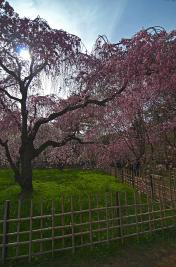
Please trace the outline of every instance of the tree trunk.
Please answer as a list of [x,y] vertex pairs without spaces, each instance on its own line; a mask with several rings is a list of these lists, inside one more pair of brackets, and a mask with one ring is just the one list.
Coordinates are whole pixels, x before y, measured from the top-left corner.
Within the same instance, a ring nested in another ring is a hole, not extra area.
[[26,150],[22,152],[20,158],[21,167],[20,176],[21,176],[20,178],[21,182],[19,183],[21,188],[21,195],[25,195],[24,196],[32,193],[33,189],[32,182],[32,163],[31,154],[29,149],[24,149]]

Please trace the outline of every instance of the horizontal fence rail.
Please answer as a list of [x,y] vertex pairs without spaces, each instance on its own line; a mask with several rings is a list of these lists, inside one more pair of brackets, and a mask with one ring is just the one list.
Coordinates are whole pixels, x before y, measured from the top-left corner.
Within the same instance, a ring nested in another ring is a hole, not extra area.
[[159,202],[153,201],[150,197],[132,191],[128,192],[111,192],[103,194],[98,194],[75,197],[62,196],[56,201],[46,202],[42,202],[40,206],[35,206],[35,202],[31,200],[26,203],[19,201],[17,204],[6,201],[1,209],[2,213],[2,218],[0,221],[0,243],[1,261],[3,262],[12,259],[28,258],[29,262],[33,257],[49,253],[53,256],[57,252],[66,250],[70,250],[74,253],[77,248],[96,245],[102,243],[108,243],[114,240],[118,240],[123,243],[127,239],[133,237],[139,239],[141,235],[148,235],[158,231],[163,231],[166,229],[176,229],[176,201],[172,201],[169,206],[167,202],[163,199]]

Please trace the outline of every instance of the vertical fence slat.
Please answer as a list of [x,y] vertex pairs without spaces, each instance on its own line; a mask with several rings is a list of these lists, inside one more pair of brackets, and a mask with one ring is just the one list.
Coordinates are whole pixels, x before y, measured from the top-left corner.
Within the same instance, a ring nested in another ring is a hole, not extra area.
[[175,208],[176,206],[176,172],[174,172],[173,175],[173,186],[174,190],[173,188],[174,194],[174,198]]
[[55,205],[54,200],[52,200],[52,257],[54,254],[54,244],[55,238],[54,240],[55,236],[55,228],[54,230],[55,224],[55,207],[54,203]]
[[109,195],[110,194],[106,193],[105,198],[106,213],[106,221],[107,235],[107,242],[109,245],[109,217],[108,202]]
[[[101,211],[97,210],[97,215],[98,225],[98,229],[100,229],[100,216],[99,212]],[[96,207],[99,208],[99,196],[97,192],[96,197]],[[98,231],[98,241],[100,241],[100,231]]]
[[[40,234],[40,239],[44,238],[43,237],[43,230],[42,232],[43,226],[43,202],[41,202],[40,207],[40,231],[41,229]],[[40,242],[40,252],[44,251],[43,250],[43,242]]]
[[[127,208],[128,205],[127,192],[125,192],[125,197],[124,210],[124,215],[127,216],[128,214],[128,206]],[[128,229],[126,226],[124,229],[124,233],[125,235],[128,234]]]
[[[109,216],[111,220],[111,226],[114,227],[114,209],[112,208],[113,206],[113,194],[114,193],[110,192],[110,205]],[[114,232],[116,231],[112,230],[111,232],[111,236],[112,238],[115,237],[115,233]]]
[[[80,226],[81,232],[81,246],[83,243],[83,233],[82,235],[83,231],[83,224],[82,226],[83,221],[83,217],[82,212],[80,212],[80,218],[79,216],[81,227]],[[82,211],[82,200],[80,195],[79,197],[79,207],[80,211]]]
[[159,204],[160,214],[161,220],[162,234],[163,234],[164,223],[163,218],[163,199],[161,197],[161,190],[159,190]]
[[93,244],[93,240],[92,225],[92,210],[91,203],[91,199],[90,195],[88,195],[89,209],[89,236],[91,245]]
[[121,203],[120,194],[118,191],[116,194],[118,201],[118,207],[119,205],[118,209],[119,213],[118,211],[119,220],[120,234],[121,243],[123,244],[124,240],[123,235],[123,229],[122,214],[122,207]]
[[148,214],[149,226],[150,234],[152,234],[152,226],[151,219],[152,221],[151,216],[150,202],[149,196],[147,194],[147,200]]
[[140,214],[140,219],[141,225],[140,223],[141,227],[140,226],[141,233],[143,230],[143,216],[142,203],[142,195],[140,191],[139,193],[139,200]]
[[21,200],[18,200],[18,207],[17,216],[18,220],[17,223],[17,239],[16,240],[18,244],[17,243],[16,250],[16,256],[20,255],[19,254],[19,249],[20,235],[20,224],[21,210]]
[[8,253],[8,238],[9,224],[8,219],[9,221],[10,207],[10,201],[8,200],[6,200],[4,206],[3,224],[3,230],[2,247],[2,261],[4,264],[6,257],[7,259]]
[[73,201],[73,197],[72,196],[70,197],[71,203],[71,222],[72,236],[72,253],[75,253],[75,241],[74,226],[74,212]]
[[163,224],[163,228],[165,225],[165,221],[166,213],[165,209],[167,208],[167,202],[165,196],[165,192],[163,197],[162,204],[162,209],[163,217],[162,215]]
[[151,198],[150,201],[150,205],[151,213],[151,217],[152,231],[156,230],[155,229],[155,215],[154,211],[153,202]]
[[[64,197],[62,194],[61,199],[61,225],[64,226]],[[65,245],[64,232],[64,228],[62,228],[62,246],[64,249]]]
[[138,206],[136,192],[134,192],[134,201],[135,211],[136,225],[137,237],[138,243],[139,241],[139,231],[138,216]]
[[30,210],[29,225],[29,249],[28,253],[29,255],[28,259],[30,263],[31,262],[32,256],[32,225],[33,221],[32,223],[33,209],[33,201],[31,198],[30,205]]

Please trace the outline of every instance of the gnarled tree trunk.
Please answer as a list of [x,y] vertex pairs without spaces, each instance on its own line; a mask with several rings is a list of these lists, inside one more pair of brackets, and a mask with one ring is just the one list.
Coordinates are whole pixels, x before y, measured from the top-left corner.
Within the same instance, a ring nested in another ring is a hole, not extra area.
[[33,147],[31,143],[27,142],[22,147],[20,153],[20,176],[21,184],[20,182],[21,190],[21,194],[27,194],[32,193],[33,189],[32,182],[32,149]]
[[21,186],[22,192],[23,193],[29,193],[33,191],[32,180],[32,164],[31,160],[32,161],[29,154],[27,153],[29,152],[24,152],[26,153],[22,154],[21,163],[21,176],[22,182],[20,186]]

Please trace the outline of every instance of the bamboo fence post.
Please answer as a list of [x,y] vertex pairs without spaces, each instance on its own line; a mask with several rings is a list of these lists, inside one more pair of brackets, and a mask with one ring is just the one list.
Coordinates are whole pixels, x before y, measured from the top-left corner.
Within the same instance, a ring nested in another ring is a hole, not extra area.
[[[44,238],[43,237],[43,230],[42,232],[43,224],[43,202],[42,200],[40,207],[40,231],[41,229],[40,234],[40,239]],[[40,252],[44,251],[43,250],[43,242],[40,242]]]
[[109,245],[109,219],[108,204],[108,198],[109,194],[107,193],[106,192],[105,199],[106,205],[105,203],[106,207],[106,220],[107,234],[107,242]]
[[5,261],[8,256],[8,239],[9,225],[9,221],[8,223],[10,212],[10,201],[8,200],[6,200],[4,206],[3,224],[3,230],[2,247],[2,262],[5,263]]
[[[62,231],[62,235],[63,237],[64,235],[64,227],[63,229],[64,223],[64,197],[62,194],[61,199],[61,224],[62,228],[61,233]],[[65,241],[64,236],[62,239],[62,245],[64,249],[65,246]]]
[[19,248],[20,234],[20,224],[21,210],[21,200],[18,200],[18,204],[17,219],[18,217],[17,226],[17,239],[16,240],[18,244],[17,243],[16,252],[16,256],[20,255],[19,254]]
[[142,225],[143,221],[143,217],[142,214],[143,216],[142,203],[142,195],[140,191],[139,194],[139,201],[140,213],[140,217],[141,227],[140,228],[142,233],[143,229],[143,223]]
[[81,246],[83,243],[83,233],[82,235],[83,231],[83,224],[82,226],[83,220],[83,216],[81,210],[82,212],[82,200],[80,194],[79,196],[79,200],[80,214],[80,220],[81,228],[80,226],[81,230]]
[[135,212],[136,224],[137,238],[138,243],[139,241],[139,231],[138,216],[138,206],[137,201],[136,192],[134,192],[134,198]]
[[119,192],[116,192],[115,194],[115,198],[116,204],[115,202],[116,208],[116,212],[118,219],[120,217],[119,214]]
[[[170,170],[170,177],[171,191],[171,204],[172,210],[175,214],[175,206],[174,193],[173,195],[174,191],[174,183],[172,185],[172,174]],[[173,223],[175,223],[175,216],[173,216]],[[173,181],[174,182],[174,178]]]
[[[99,196],[97,192],[96,197],[96,205],[97,209],[99,208]],[[98,210],[97,211],[98,223],[98,229],[100,229],[100,217],[99,210]],[[100,241],[100,231],[98,231],[98,241]]]
[[161,201],[162,199],[162,204],[163,218],[163,226],[164,224],[165,211],[166,205],[166,200],[165,191],[164,182],[164,178],[163,180],[161,175],[160,177],[160,181],[162,189],[162,192],[161,199],[162,197]]
[[74,255],[75,251],[75,240],[74,225],[74,212],[73,201],[73,197],[71,196],[70,200],[71,198],[71,222],[72,236],[72,252]]
[[51,216],[52,220],[52,257],[54,254],[54,247],[55,233],[55,227],[54,229],[55,225],[55,207],[53,199],[52,201],[52,208],[51,213],[52,211],[52,218]]
[[151,212],[151,221],[152,227],[152,231],[155,230],[155,220],[154,222],[155,218],[154,216],[155,212],[154,214],[153,202],[151,198],[150,200],[150,204]]
[[[114,210],[113,205],[114,207],[113,202],[113,194],[114,193],[110,192],[110,201],[111,209],[110,207],[111,221],[111,226],[114,227]],[[115,235],[115,232],[113,228],[112,233],[112,237],[116,236]]]
[[116,219],[119,229],[118,227],[118,232],[120,239],[121,237],[121,226],[120,211],[120,203],[119,196],[119,192],[116,192],[115,195],[115,201],[116,203],[115,204],[116,208],[115,215],[117,219],[117,221]]
[[30,205],[30,210],[29,225],[29,249],[28,253],[29,253],[28,261],[31,262],[32,256],[32,223],[33,209],[33,202],[31,198]]
[[[127,216],[128,214],[128,202],[127,197],[127,193],[125,190],[125,205],[124,206],[125,214],[123,215]],[[123,233],[128,234],[128,230],[125,226],[124,231],[125,232]]]
[[151,208],[150,204],[150,200],[148,194],[147,196],[147,201],[148,213],[149,227],[150,233],[152,236],[152,225],[151,220],[152,222],[151,213],[151,209],[149,208]]
[[118,191],[117,193],[119,206],[118,211],[119,209],[119,221],[120,231],[120,235],[121,243],[123,244],[124,243],[123,232],[122,216],[122,209],[120,197],[120,193]]
[[91,199],[89,194],[88,198],[89,204],[89,229],[90,239],[91,247],[93,244],[93,239],[92,224],[92,214]]
[[162,189],[161,182],[158,182],[158,196],[159,194],[158,198],[159,196],[159,201],[162,202],[162,194],[161,196]]
[[163,211],[163,202],[161,198],[161,192],[159,189],[159,204],[160,212],[161,220],[162,234],[164,233],[164,226]]
[[164,194],[163,181],[161,179],[161,175],[160,177],[160,181],[162,193],[162,198],[164,204]]

